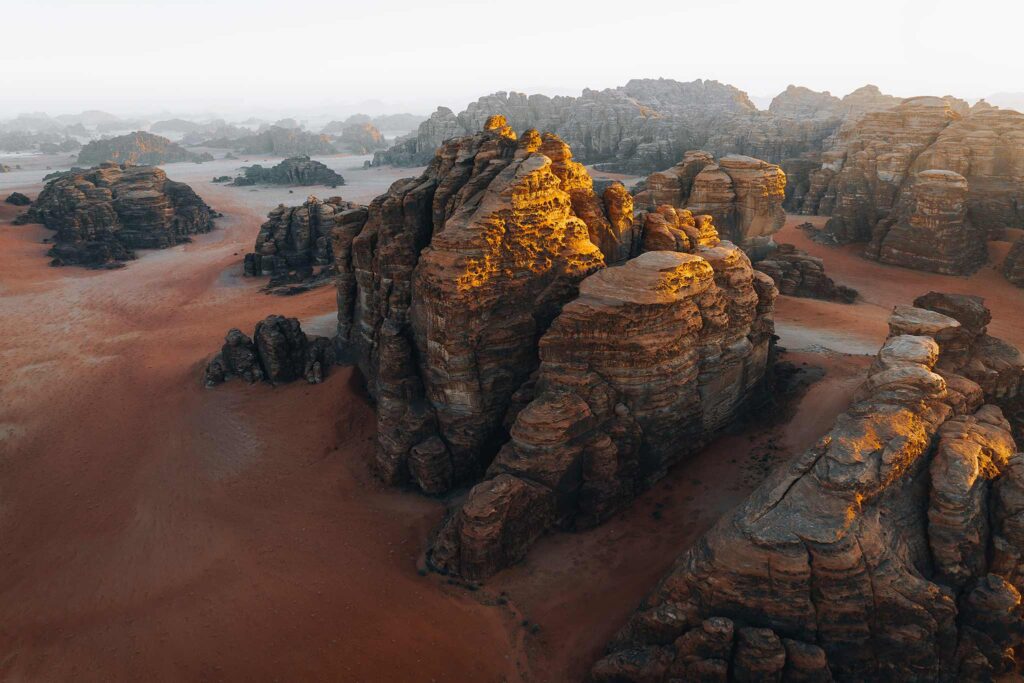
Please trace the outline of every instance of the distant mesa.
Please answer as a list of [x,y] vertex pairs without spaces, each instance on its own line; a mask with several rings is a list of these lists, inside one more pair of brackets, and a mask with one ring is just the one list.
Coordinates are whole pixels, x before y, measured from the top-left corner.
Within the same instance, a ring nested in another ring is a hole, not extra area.
[[235,178],[232,184],[239,186],[248,186],[258,184],[266,184],[304,186],[321,185],[332,187],[341,186],[345,184],[344,178],[321,162],[312,160],[307,156],[296,156],[284,160],[272,167],[266,168],[258,164],[243,168],[243,175]]
[[324,202],[311,195],[302,205],[293,207],[279,206],[268,214],[268,220],[260,226],[253,252],[244,256],[244,271],[247,276],[270,276],[267,292],[278,294],[294,294],[321,285],[333,283],[334,267],[334,245],[356,226],[362,226],[366,219],[368,209],[333,196]]
[[286,128],[275,125],[260,132],[235,138],[208,139],[204,144],[211,147],[222,147],[231,149],[244,154],[260,154],[285,157],[335,154],[338,151],[328,135],[316,134],[293,128]]
[[337,141],[338,146],[343,150],[353,154],[363,155],[387,148],[387,143],[382,133],[376,127],[369,123],[353,124],[344,127]]
[[53,266],[78,265],[93,268],[115,268],[136,257],[134,249],[159,249],[190,241],[191,235],[211,231],[215,214],[186,184],[169,180],[164,171],[155,167],[129,166],[106,162],[96,168],[62,173],[47,183],[34,204],[22,218],[22,222],[41,223],[56,233],[50,254]]
[[298,320],[278,315],[272,315],[257,324],[252,339],[234,327],[228,332],[221,350],[209,363],[204,372],[204,382],[209,388],[218,385],[232,378],[239,378],[250,383],[264,381],[275,385],[303,379],[312,384],[322,383],[335,359],[331,339],[304,333]]
[[19,192],[13,192],[5,198],[4,202],[17,206],[27,206],[31,204],[31,200],[25,195]]
[[207,153],[199,154],[191,152],[163,137],[145,132],[140,131],[112,138],[91,141],[82,148],[78,156],[78,163],[88,166],[93,166],[109,161],[118,164],[145,165],[157,165],[178,162],[196,162],[213,161],[213,156]]

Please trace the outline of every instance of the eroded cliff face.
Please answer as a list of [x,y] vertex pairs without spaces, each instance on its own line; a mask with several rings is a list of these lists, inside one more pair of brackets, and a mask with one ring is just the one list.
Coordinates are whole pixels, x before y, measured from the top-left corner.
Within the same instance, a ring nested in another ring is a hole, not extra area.
[[1017,453],[1009,424],[997,404],[1019,397],[1024,360],[1019,351],[984,333],[990,316],[979,298],[932,293],[894,311],[888,337],[852,404],[816,446],[779,469],[734,513],[723,518],[681,558],[611,643],[608,655],[593,666],[593,681],[746,680],[982,680],[1008,669],[1024,632],[1021,609],[1024,496],[1024,454]]
[[340,197],[332,197],[323,201],[311,195],[302,205],[291,207],[280,206],[270,212],[257,235],[253,252],[244,256],[244,273],[249,276],[270,275],[270,290],[291,293],[291,289],[278,290],[283,286],[319,282],[326,283],[326,278],[333,274],[334,257],[332,236],[335,231],[344,231],[351,225],[360,226],[366,221],[367,208],[345,201]]
[[115,267],[121,262],[135,258],[134,248],[165,248],[189,240],[189,235],[211,231],[214,213],[187,184],[169,180],[163,170],[153,167],[125,167],[112,163],[105,163],[94,169],[61,173],[46,185],[23,219],[40,223],[57,232],[49,255],[53,257],[52,265],[81,265],[94,268]]
[[636,209],[653,210],[663,204],[689,209],[693,214],[709,214],[722,236],[747,249],[756,249],[769,243],[772,235],[785,224],[785,211],[782,206],[785,197],[786,177],[779,166],[745,156],[727,155],[717,162],[710,153],[702,151],[689,151],[683,156],[683,160],[668,170],[652,174],[647,177],[643,190],[636,194],[634,201]]
[[1019,287],[1024,287],[1024,238],[1019,238],[1013,245],[1007,255],[1003,264],[1003,272],[1008,281]]
[[559,138],[529,130],[519,139],[500,115],[488,119],[482,132],[445,143],[422,176],[399,181],[370,204],[365,222],[335,230],[332,245],[338,276],[339,348],[358,363],[377,404],[378,442],[375,469],[386,482],[411,484],[433,494],[480,476],[507,435],[502,421],[512,398],[538,366],[537,342],[564,304],[575,297],[580,280],[607,262],[625,249],[617,241],[632,239],[624,223],[629,204],[618,192],[605,193],[608,203],[593,194],[591,181]]
[[540,341],[541,366],[535,378],[517,392],[507,416],[511,437],[463,505],[449,516],[430,552],[429,561],[435,569],[473,579],[483,578],[522,558],[535,539],[552,529],[575,530],[601,523],[664,474],[675,463],[693,453],[742,412],[761,385],[770,361],[773,328],[771,314],[776,291],[769,277],[752,269],[746,255],[736,245],[715,240],[715,246],[696,245],[692,251],[650,251],[615,268],[602,269],[583,280],[578,297],[567,303]]
[[879,221],[874,230],[871,242],[865,252],[866,256],[886,263],[946,274],[960,275],[974,273],[987,259],[987,234],[975,226],[968,216],[968,182],[961,174],[942,170],[925,170],[917,174],[911,187],[911,198],[894,223],[885,219]]
[[[809,173],[800,213],[830,215],[824,237],[838,243],[871,242],[867,255],[897,265],[939,272],[966,273],[977,267],[979,252],[984,262],[985,240],[1001,238],[1006,228],[1024,228],[1024,114],[985,106],[970,108],[954,98],[911,97],[891,111],[870,113],[855,124],[842,128],[833,149],[822,155],[822,167]],[[935,171],[946,171],[959,175],[966,190],[945,184],[948,205],[964,205],[949,218],[964,227],[953,229],[946,219],[944,228],[913,209],[930,187],[937,186]],[[919,240],[927,235],[941,255],[930,259]],[[930,181],[919,188],[921,174]],[[923,223],[934,223],[926,231]]]

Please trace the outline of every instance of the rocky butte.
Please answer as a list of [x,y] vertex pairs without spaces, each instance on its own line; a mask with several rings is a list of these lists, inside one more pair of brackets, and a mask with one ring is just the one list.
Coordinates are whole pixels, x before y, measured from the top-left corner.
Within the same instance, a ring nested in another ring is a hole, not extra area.
[[339,197],[330,197],[325,202],[311,195],[302,205],[291,207],[279,206],[268,214],[257,235],[253,252],[244,256],[244,273],[249,276],[270,275],[269,290],[278,293],[291,293],[329,282],[333,273],[334,260],[333,243],[336,232],[346,233],[353,226],[360,226],[366,221],[367,209],[346,201]]
[[81,265],[94,268],[118,267],[122,261],[135,258],[134,249],[158,249],[189,241],[191,235],[211,231],[215,214],[186,184],[169,180],[163,170],[153,167],[120,166],[114,163],[105,163],[94,169],[65,172],[48,182],[22,220],[39,223],[56,232],[49,255],[53,257],[52,265]]
[[592,681],[669,681],[988,680],[1013,668],[1013,649],[1021,644],[1024,534],[1024,462],[999,405],[1020,395],[1024,358],[1018,350],[985,334],[990,315],[978,297],[930,293],[909,306],[897,306],[889,322],[890,333],[850,407],[816,445],[773,473],[735,512],[725,516],[676,563],[609,645],[609,654],[592,667]]
[[[973,108],[954,98],[919,97],[907,99],[890,111],[870,113],[839,132],[835,146],[823,155],[822,167],[812,172],[800,213],[830,215],[824,238],[838,243],[869,242],[866,255],[893,264],[945,273],[969,273],[985,261],[985,239],[1000,239],[1007,228],[1024,228],[1024,113],[977,105]],[[941,255],[931,258],[913,243],[926,235]],[[938,175],[944,171],[955,175]]]
[[253,383],[264,381],[274,384],[286,383],[302,378],[311,384],[321,383],[334,361],[333,344],[329,338],[304,334],[298,319],[272,315],[257,324],[252,339],[237,329],[231,329],[226,336],[222,349],[209,363],[204,372],[205,386],[212,387],[234,377]]
[[293,185],[300,186],[321,185],[335,187],[346,184],[344,178],[321,162],[312,160],[307,156],[296,156],[284,160],[269,169],[257,164],[243,168],[243,175],[235,178],[233,184],[237,186],[247,186],[257,184]]
[[77,162],[86,166],[94,166],[108,161],[120,164],[141,165],[145,166],[187,161],[197,162],[212,161],[213,157],[209,153],[196,154],[161,136],[140,131],[112,138],[91,141],[84,146],[79,153]]

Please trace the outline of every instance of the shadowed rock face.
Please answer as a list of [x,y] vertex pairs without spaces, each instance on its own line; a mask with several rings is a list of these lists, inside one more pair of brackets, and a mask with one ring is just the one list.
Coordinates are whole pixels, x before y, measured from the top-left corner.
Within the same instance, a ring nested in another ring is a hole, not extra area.
[[983,680],[1012,666],[1012,650],[1024,636],[1021,608],[1024,496],[1024,454],[1016,453],[1010,425],[994,402],[1019,397],[1024,359],[1017,350],[984,334],[989,315],[978,298],[930,293],[910,306],[897,307],[890,321],[890,334],[850,407],[816,446],[778,469],[749,499],[685,552],[609,646],[609,654],[592,667],[593,681],[748,680]]
[[344,178],[339,174],[320,162],[311,160],[307,155],[289,158],[270,168],[265,168],[258,164],[244,168],[244,176],[235,179],[234,185],[271,184],[308,186],[313,185],[323,185],[333,187],[345,184]]
[[93,166],[108,162],[135,165],[154,165],[186,161],[212,161],[213,157],[209,153],[195,154],[161,136],[141,131],[107,139],[90,141],[79,152],[77,162],[86,166]]
[[241,378],[251,384],[263,380],[274,384],[287,383],[303,377],[311,384],[321,383],[334,360],[333,345],[328,338],[304,334],[297,318],[288,318],[278,315],[271,315],[256,325],[252,339],[237,329],[231,329],[226,336],[222,350],[210,362],[203,373],[206,386],[213,387],[233,377]]
[[758,111],[745,93],[731,86],[709,80],[679,82],[667,79],[635,79],[621,87],[599,91],[585,89],[580,97],[553,97],[500,92],[480,98],[459,115],[442,106],[410,136],[375,157],[374,164],[419,165],[428,163],[434,152],[445,140],[477,131],[490,114],[501,113],[516,132],[531,128],[553,131],[566,141],[585,163],[601,163],[609,169],[633,173],[645,173],[674,164],[688,149],[703,148],[722,155],[733,153],[777,161],[820,152],[822,146],[845,120],[869,110],[891,108],[896,102],[870,86],[848,96],[841,101],[826,94],[813,94],[839,103],[822,108],[808,107],[796,102],[797,96],[780,95],[770,111]]
[[1013,245],[1007,255],[1003,267],[1003,272],[1006,278],[1013,284],[1019,287],[1024,287],[1024,238],[1020,238]]
[[17,206],[27,206],[31,204],[31,200],[25,195],[19,192],[13,192],[5,198],[4,202]]
[[710,215],[722,236],[748,249],[769,243],[771,235],[781,229],[785,222],[785,212],[781,205],[785,197],[786,177],[778,166],[745,156],[728,155],[716,163],[712,155],[703,151],[688,151],[680,162],[668,170],[652,174],[647,178],[643,189],[635,195],[634,201],[637,208],[651,210],[662,204],[689,209],[692,213]]
[[976,229],[967,216],[968,183],[964,177],[951,171],[929,170],[918,173],[911,190],[913,199],[895,223],[885,220],[879,221],[874,231],[872,241],[865,253],[870,258],[877,258],[880,262],[946,274],[961,275],[973,273],[987,260],[986,233]]
[[618,242],[625,199],[610,195],[608,208],[593,194],[589,178],[559,139],[529,131],[518,139],[501,116],[489,118],[482,133],[446,142],[421,177],[401,180],[370,204],[365,224],[335,231],[332,247],[338,272],[339,348],[358,363],[377,404],[378,442],[375,469],[386,482],[409,482],[433,494],[480,475],[506,437],[503,420],[510,401],[538,365],[537,341],[586,275],[606,264],[599,243],[613,256],[623,251]]
[[474,487],[464,505],[449,517],[429,555],[434,568],[469,578],[483,578],[520,559],[535,539],[551,529],[582,529],[600,523],[665,474],[669,467],[702,447],[717,431],[736,417],[760,385],[769,365],[773,327],[771,313],[776,290],[767,277],[753,270],[745,254],[731,243],[697,247],[693,253],[649,251],[619,267],[600,270],[581,282],[579,296],[567,304],[540,341],[541,366],[533,382],[520,389],[506,418],[511,424],[511,438],[488,469],[485,481]]
[[60,174],[46,185],[26,215],[26,220],[42,223],[56,232],[54,246],[49,253],[53,258],[52,265],[82,265],[95,268],[117,266],[118,262],[135,258],[134,248],[164,248],[188,241],[191,234],[209,232],[213,227],[213,212],[187,185],[169,180],[162,169],[151,167],[122,167],[110,162],[94,169]]
[[[984,238],[999,238],[1005,229],[1024,226],[1024,113],[987,107],[967,108],[963,102],[950,98],[919,97],[906,100],[893,110],[871,113],[839,132],[835,147],[822,155],[821,169],[811,172],[800,213],[832,215],[825,229],[829,238],[837,242],[865,242],[912,212],[919,173],[940,170],[960,174],[966,183],[965,221]],[[903,265],[935,271],[935,263],[926,263],[915,257]],[[877,247],[868,254],[878,255]]]
[[790,244],[777,244],[764,259],[754,262],[754,267],[770,276],[778,287],[781,294],[792,296],[853,303],[858,295],[857,291],[849,287],[837,284],[825,274],[823,259],[814,257]]
[[274,125],[261,132],[229,140],[222,139],[208,141],[208,145],[230,147],[244,154],[264,154],[290,157],[308,155],[333,154],[337,152],[329,136],[296,129]]
[[[361,227],[366,220],[367,208],[345,201],[340,197],[331,197],[324,202],[311,195],[303,205],[292,207],[279,206],[268,214],[268,220],[262,224],[255,243],[254,251],[244,257],[244,273],[250,276],[267,275],[271,277],[269,287],[276,292],[278,287],[315,282],[326,284],[333,271],[334,260],[332,234],[337,230],[346,230],[352,225]],[[281,293],[293,293],[290,288]]]

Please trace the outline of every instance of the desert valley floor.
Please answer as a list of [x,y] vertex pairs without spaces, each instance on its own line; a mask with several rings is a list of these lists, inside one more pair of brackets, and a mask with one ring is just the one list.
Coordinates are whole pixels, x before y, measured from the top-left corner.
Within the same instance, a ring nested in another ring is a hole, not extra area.
[[[993,313],[991,334],[1024,346],[1024,290],[1013,287],[990,264],[971,277],[942,276],[887,266],[859,257],[863,245],[822,247],[795,226],[808,218],[794,215],[774,238],[825,258],[830,277],[861,292],[855,305],[780,296],[774,317],[785,359],[799,367],[823,369],[781,420],[736,429],[681,466],[611,521],[589,532],[547,536],[525,561],[479,585],[421,572],[424,540],[442,519],[446,501],[388,488],[372,477],[366,466],[374,447],[374,413],[352,368],[335,369],[322,386],[230,384],[213,392],[202,387],[201,370],[229,327],[247,328],[271,312],[298,317],[309,332],[331,333],[337,308],[331,286],[287,298],[260,293],[261,281],[243,278],[241,262],[267,212],[280,202],[299,203],[307,189],[225,187],[209,181],[229,166],[168,164],[168,174],[191,185],[222,217],[214,230],[181,247],[145,252],[123,269],[107,271],[49,267],[42,225],[13,226],[17,208],[0,203],[0,314],[6,339],[0,359],[0,537],[9,560],[0,567],[0,671],[4,680],[312,680],[580,680],[616,630],[682,550],[754,488],[769,468],[814,444],[843,410],[884,338],[890,309],[930,290],[982,294]],[[323,161],[344,172],[348,185],[336,191],[316,187],[310,192],[366,202],[414,169],[361,168],[361,157],[328,157]],[[5,174],[1,190],[38,194],[44,169]]]

